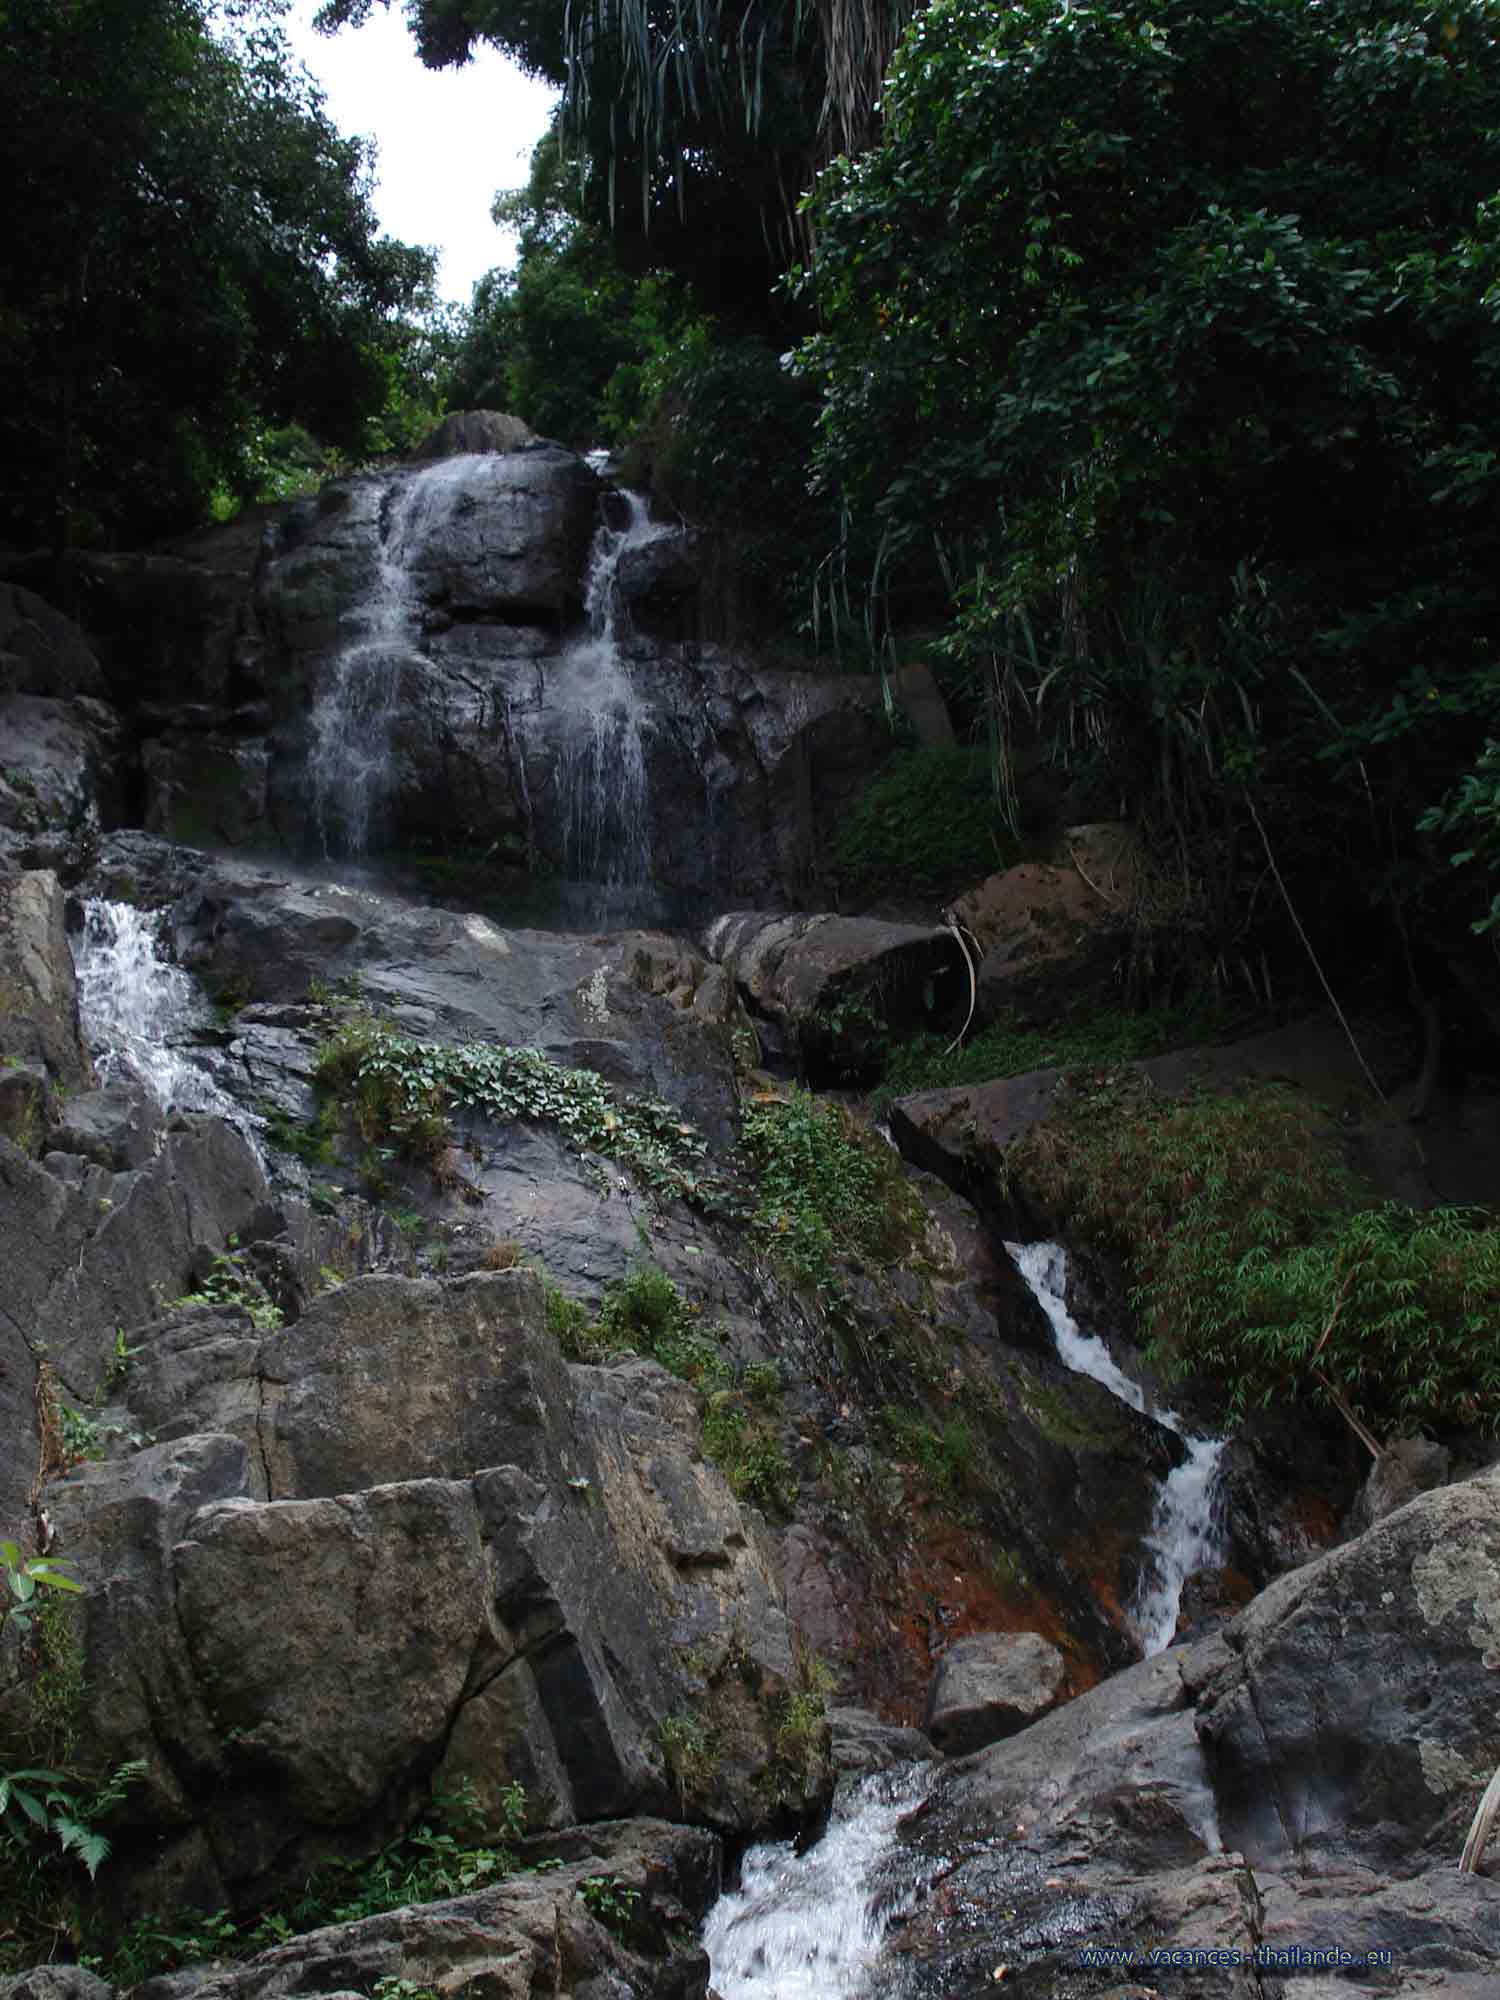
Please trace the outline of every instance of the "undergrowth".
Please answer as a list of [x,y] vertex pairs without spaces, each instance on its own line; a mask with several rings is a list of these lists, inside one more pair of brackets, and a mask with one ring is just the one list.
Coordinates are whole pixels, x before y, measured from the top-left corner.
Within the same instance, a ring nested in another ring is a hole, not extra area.
[[544,1276],[544,1305],[548,1327],[569,1359],[596,1364],[622,1354],[637,1353],[652,1357],[673,1374],[706,1392],[702,1438],[704,1456],[719,1466],[736,1495],[776,1512],[791,1512],[797,1487],[781,1438],[780,1413],[782,1382],[775,1365],[762,1364],[739,1371],[703,1323],[701,1307],[687,1300],[668,1274],[651,1265],[633,1265],[624,1279],[607,1289],[596,1316]]
[[246,1309],[255,1328],[264,1331],[277,1331],[285,1322],[285,1313],[273,1299],[258,1274],[244,1262],[242,1253],[232,1249],[214,1257],[211,1267],[192,1291],[167,1303],[172,1307],[235,1305]]
[[500,1822],[493,1830],[485,1827],[469,1786],[436,1800],[431,1816],[370,1859],[359,1863],[327,1862],[315,1871],[298,1900],[239,1922],[226,1911],[181,1910],[174,1917],[144,1916],[127,1925],[108,1961],[84,1959],[116,1986],[126,1986],[212,1957],[246,1957],[326,1924],[351,1922],[407,1906],[465,1894],[517,1872],[515,1844],[525,1832],[526,1804],[523,1788],[513,1784],[502,1794]]
[[877,897],[940,898],[982,879],[1016,858],[1017,848],[997,809],[986,752],[980,748],[934,746],[899,749],[868,783],[845,814],[826,856],[844,901],[861,902]]
[[828,1283],[835,1258],[853,1256],[881,1266],[893,1265],[922,1245],[926,1232],[925,1212],[910,1186],[894,1151],[837,1105],[793,1088],[788,1098],[750,1107],[743,1120],[744,1147],[754,1166],[757,1198],[751,1226],[794,1279],[817,1287]]
[[710,1213],[726,1206],[729,1190],[705,1168],[706,1142],[673,1106],[661,1100],[618,1095],[595,1071],[565,1068],[535,1050],[477,1043],[454,1046],[408,1038],[360,1007],[348,1013],[319,1054],[315,1079],[322,1093],[341,1095],[366,1146],[388,1144],[405,1157],[437,1168],[452,1146],[451,1113],[464,1106],[501,1121],[520,1119],[553,1125],[572,1146],[618,1159],[661,1198],[681,1198]]
[[1229,1095],[1162,1100],[1134,1079],[1076,1088],[1060,1112],[1009,1149],[1005,1171],[1032,1201],[1069,1218],[1073,1230],[1125,1256],[1150,1358],[1169,1375],[1203,1372],[1223,1387],[1232,1411],[1297,1395],[1349,1404],[1367,1425],[1380,1429],[1461,1425],[1500,1429],[1500,1224],[1476,1210],[1420,1210],[1370,1203],[1348,1173],[1325,1114],[1291,1088],[1267,1082]]
[[943,1036],[922,1032],[890,1048],[879,1083],[871,1094],[871,1111],[881,1116],[897,1098],[925,1090],[995,1080],[1043,1068],[1107,1064],[1147,1058],[1198,1042],[1215,1040],[1248,1027],[1246,1014],[1213,997],[1175,1008],[1136,1013],[1117,1011],[1059,1018],[1042,1026],[1012,1015],[990,1025],[955,1049]]

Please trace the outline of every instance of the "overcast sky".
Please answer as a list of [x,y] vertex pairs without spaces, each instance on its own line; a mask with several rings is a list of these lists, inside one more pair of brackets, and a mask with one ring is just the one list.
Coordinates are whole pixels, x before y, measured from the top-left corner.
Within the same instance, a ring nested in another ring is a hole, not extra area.
[[474,281],[492,266],[513,262],[515,242],[495,228],[488,213],[495,191],[525,183],[531,150],[548,125],[554,94],[487,46],[464,68],[429,71],[419,61],[400,6],[375,7],[366,26],[324,38],[310,27],[321,0],[295,0],[285,22],[293,46],[325,90],[328,114],[343,134],[374,138],[378,146],[378,213],[384,231],[401,239],[441,250],[438,286],[443,296],[467,304]]

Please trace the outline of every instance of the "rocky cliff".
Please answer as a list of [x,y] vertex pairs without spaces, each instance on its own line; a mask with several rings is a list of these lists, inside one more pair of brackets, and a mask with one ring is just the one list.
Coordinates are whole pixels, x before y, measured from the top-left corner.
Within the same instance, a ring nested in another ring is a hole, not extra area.
[[[1162,1487],[1191,1441],[1072,1369],[1004,1244],[996,1162],[1052,1089],[1045,1077],[983,1101],[913,1100],[893,1120],[912,1166],[847,1107],[794,1084],[875,1029],[963,1020],[967,962],[953,930],[788,910],[818,881],[820,840],[876,743],[880,720],[860,684],[778,673],[687,639],[692,547],[560,451],[494,428],[459,432],[463,456],[352,480],[219,541],[15,581],[0,608],[6,747],[0,802],[0,1536],[83,1586],[71,1612],[0,1635],[0,1765],[63,1763],[70,1804],[125,1770],[98,1883],[56,1875],[32,1947],[70,1895],[111,1979],[173,1994],[705,1996],[698,1927],[747,1839],[817,1827],[836,1779],[932,1748],[911,1727],[925,1714],[952,1757],[904,1836],[909,1917],[880,1991],[1106,1991],[1059,1955],[1079,1939],[1290,1939],[1320,1894],[1352,1938],[1391,1926],[1416,1969],[1471,1969],[1495,1927],[1485,1880],[1438,1881],[1500,1751],[1491,1705],[1494,1474],[1429,1493],[1325,1556],[1357,1463],[1330,1432],[1232,1452],[1197,1644],[1133,1666]],[[988,981],[1095,976],[1110,924],[1083,925],[1070,880],[1058,920],[984,939]],[[534,928],[524,861],[599,892],[585,929]],[[617,767],[639,754],[651,868],[620,872]],[[411,864],[459,850],[484,908],[424,897]],[[94,1974],[53,1967],[0,1992],[104,2000]],[[638,927],[694,906],[706,930]],[[1080,1267],[1069,1295],[1080,1317],[1099,1303]],[[1210,1991],[1168,1967],[1158,1991]]]

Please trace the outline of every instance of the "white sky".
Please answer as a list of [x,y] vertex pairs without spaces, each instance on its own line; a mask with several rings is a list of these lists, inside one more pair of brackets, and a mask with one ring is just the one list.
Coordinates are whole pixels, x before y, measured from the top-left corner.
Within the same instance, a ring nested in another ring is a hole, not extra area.
[[285,23],[292,46],[325,90],[327,113],[342,133],[375,139],[378,147],[376,207],[383,231],[405,241],[440,249],[438,288],[444,297],[468,304],[473,283],[488,269],[514,261],[515,239],[492,224],[489,209],[496,191],[525,184],[532,149],[547,127],[555,95],[549,86],[528,77],[487,44],[462,68],[431,71],[422,67],[400,5],[376,6],[365,26],[321,37],[310,26],[321,0],[294,0]]

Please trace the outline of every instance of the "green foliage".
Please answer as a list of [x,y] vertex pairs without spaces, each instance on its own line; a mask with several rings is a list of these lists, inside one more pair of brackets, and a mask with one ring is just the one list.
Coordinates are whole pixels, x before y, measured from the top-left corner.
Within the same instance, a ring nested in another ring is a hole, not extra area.
[[1500,1226],[1478,1212],[1362,1205],[1322,1113],[1291,1091],[1269,1083],[1233,1096],[1165,1101],[1114,1089],[1080,1095],[1062,1117],[1028,1134],[1007,1155],[1008,1170],[1029,1195],[1070,1216],[1072,1226],[1125,1255],[1153,1358],[1170,1372],[1203,1372],[1219,1382],[1234,1408],[1282,1398],[1346,1396],[1372,1427],[1495,1424],[1500,1376]]
[[241,1252],[232,1250],[215,1256],[208,1272],[196,1290],[168,1302],[173,1308],[230,1305],[242,1307],[248,1312],[254,1326],[263,1331],[274,1331],[285,1323],[285,1314],[271,1297],[260,1277],[247,1265]]
[[909,897],[940,901],[1016,859],[1015,849],[998,808],[986,753],[954,746],[899,749],[869,783],[844,816],[826,857],[843,901],[866,902],[875,897]]
[[16,218],[0,252],[0,467],[0,534],[57,545],[129,534],[137,542],[206,517],[212,494],[246,497],[265,481],[267,433],[297,421],[346,450],[364,447],[366,422],[388,404],[401,315],[431,287],[431,256],[378,236],[363,146],[336,133],[313,86],[291,56],[272,0],[214,9],[203,1],[9,0],[0,32],[0,84],[9,111],[0,140],[0,164]]
[[836,513],[825,497],[809,492],[806,464],[812,448],[817,405],[812,387],[785,370],[778,341],[700,319],[684,326],[671,345],[658,344],[640,379],[641,421],[623,464],[631,480],[648,483],[661,501],[706,535],[705,571],[712,586],[707,614],[730,638],[754,632],[775,637],[809,623],[816,566],[836,526]]
[[578,1885],[577,1894],[591,1915],[617,1936],[627,1937],[634,1923],[640,1902],[640,1890],[609,1876],[595,1875],[583,1879]]
[[719,1466],[735,1495],[778,1515],[790,1515],[796,1504],[797,1485],[782,1440],[778,1417],[755,1407],[742,1395],[728,1388],[711,1392],[704,1412],[703,1455]]
[[657,1732],[668,1773],[678,1790],[680,1802],[685,1806],[689,1794],[702,1792],[712,1780],[719,1764],[719,1749],[713,1733],[705,1721],[690,1710],[679,1709],[661,1719]]
[[493,219],[519,233],[519,262],[514,272],[493,270],[478,282],[446,391],[454,407],[494,407],[514,412],[542,435],[582,448],[620,440],[640,415],[644,371],[675,335],[682,312],[675,287],[656,274],[633,275],[622,268],[606,229],[583,220],[576,177],[568,172],[551,134],[535,148],[528,188],[496,198]]
[[1495,198],[1492,134],[1500,123],[1500,46],[1489,0],[1434,11],[1411,0],[1147,0],[1142,4],[936,0],[915,18],[889,75],[882,144],[822,176],[811,209],[818,238],[806,292],[820,319],[797,364],[823,391],[817,477],[850,515],[882,530],[863,580],[876,602],[924,587],[935,560],[947,577],[950,660],[980,691],[1000,742],[1029,710],[1084,796],[1143,815],[1192,867],[1220,949],[1244,919],[1251,886],[1246,795],[1256,798],[1285,866],[1319,880],[1346,863],[1372,896],[1432,882],[1413,824],[1435,798],[1490,825],[1490,775],[1466,789],[1477,739],[1496,734],[1500,387],[1500,203]]
[[883,1443],[893,1456],[913,1464],[923,1482],[936,1494],[955,1499],[965,1491],[971,1479],[974,1453],[973,1436],[964,1420],[952,1417],[938,1426],[917,1412],[890,1405],[880,1410],[878,1424]]
[[25,1558],[14,1541],[0,1541],[0,1568],[3,1572],[3,1594],[0,1598],[0,1633],[10,1627],[23,1634],[29,1633],[31,1621],[40,1609],[38,1594],[53,1592],[81,1593],[82,1586],[69,1573],[70,1565],[61,1560],[44,1557]]
[[266,1117],[266,1137],[271,1144],[294,1155],[308,1165],[328,1166],[336,1161],[339,1114],[336,1104],[327,1101],[320,1109],[315,1119],[308,1123],[300,1122],[281,1110],[271,1110]]
[[[411,0],[406,13],[424,60],[434,66],[465,61],[476,41],[490,41],[561,90],[557,132],[587,220],[612,229],[628,264],[661,266],[688,280],[712,310],[765,317],[768,282],[793,250],[792,210],[816,169],[840,145],[861,142],[872,126],[886,62],[910,8],[901,0],[830,12],[757,0],[731,7],[707,0],[657,11],[638,0],[543,0],[541,5],[509,0]],[[365,18],[373,0],[326,0],[318,20],[330,25]]]
[[502,1794],[499,1823],[487,1837],[470,1787],[436,1801],[432,1813],[408,1834],[361,1863],[327,1862],[314,1871],[301,1898],[289,1906],[261,1914],[254,1922],[237,1922],[226,1909],[210,1913],[186,1908],[170,1918],[152,1915],[136,1918],[125,1928],[103,1973],[115,1984],[125,1986],[211,1958],[242,1958],[306,1931],[334,1923],[351,1922],[406,1906],[466,1894],[516,1872],[514,1845],[525,1833],[526,1803],[523,1788],[512,1783]]
[[758,1199],[751,1226],[798,1281],[820,1288],[830,1283],[836,1258],[852,1256],[889,1266],[920,1245],[925,1235],[925,1217],[893,1151],[839,1107],[793,1087],[788,1100],[750,1107],[743,1120],[743,1143],[753,1166]]
[[1484,1212],[1448,1209],[1421,1212],[1392,1204],[1353,1211],[1305,1243],[1255,1244],[1236,1264],[1227,1263],[1213,1241],[1183,1244],[1139,1295],[1144,1310],[1160,1323],[1172,1318],[1181,1363],[1210,1370],[1229,1383],[1235,1406],[1334,1384],[1373,1426],[1396,1429],[1453,1425],[1500,1430],[1500,1227]]
[[349,1014],[320,1053],[316,1075],[319,1089],[344,1097],[362,1139],[389,1139],[410,1157],[430,1159],[450,1144],[448,1117],[451,1107],[466,1106],[496,1120],[525,1119],[554,1126],[571,1145],[619,1159],[662,1199],[680,1198],[708,1211],[723,1206],[727,1196],[722,1183],[704,1171],[705,1142],[672,1106],[658,1099],[618,1096],[595,1071],[563,1068],[537,1051],[474,1043],[456,1046],[420,1041],[401,1035],[362,1009]]
[[[1489,738],[1472,771],[1467,771],[1448,795],[1419,820],[1419,831],[1454,836],[1467,843],[1449,855],[1450,866],[1461,867],[1478,860],[1492,877],[1500,870],[1500,740]],[[1487,912],[1473,921],[1475,933],[1500,932],[1500,889],[1496,889]]]
[[924,1090],[1003,1078],[1046,1067],[1111,1064],[1143,1059],[1196,1042],[1216,1040],[1245,1023],[1245,1013],[1216,1000],[1207,999],[1175,1008],[1063,1017],[1041,1027],[1014,1016],[995,1022],[950,1052],[950,1040],[924,1032],[890,1049],[878,1087],[871,1094],[872,1109],[881,1113],[897,1098]]

